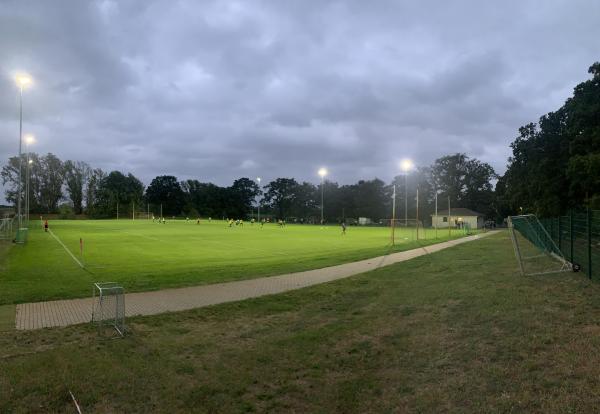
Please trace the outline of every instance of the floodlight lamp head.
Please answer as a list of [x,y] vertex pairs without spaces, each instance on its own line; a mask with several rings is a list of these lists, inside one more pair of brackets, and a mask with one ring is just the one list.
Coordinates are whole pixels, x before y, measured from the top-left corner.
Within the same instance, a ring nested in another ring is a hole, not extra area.
[[32,84],[33,81],[31,77],[27,74],[23,73],[20,73],[15,76],[15,80],[18,86],[22,89]]
[[257,177],[256,179],[259,184],[260,184],[261,180],[261,177]]
[[26,145],[30,145],[35,143],[35,137],[33,135],[29,134],[24,137]]
[[413,162],[409,159],[403,159],[400,163],[400,167],[402,170],[402,171],[406,173],[413,169],[414,165]]
[[327,169],[323,168],[320,168],[318,171],[318,175],[322,178],[326,176],[328,172]]

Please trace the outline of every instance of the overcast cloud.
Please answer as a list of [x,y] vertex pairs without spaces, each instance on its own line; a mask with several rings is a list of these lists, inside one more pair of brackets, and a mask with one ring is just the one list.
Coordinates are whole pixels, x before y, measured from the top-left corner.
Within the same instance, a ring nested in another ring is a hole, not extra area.
[[108,171],[115,169],[135,174],[147,184],[155,175],[170,174],[228,185],[237,177],[290,177],[317,182],[316,169],[327,166],[332,180],[345,183],[378,177],[387,181],[397,172],[398,159],[411,156],[418,164],[429,164],[439,156],[460,151],[487,162],[502,174],[517,128],[562,105],[576,84],[588,78],[587,68],[600,57],[600,1],[337,1],[314,0],[232,1],[4,1],[0,5],[0,157],[3,163],[18,151],[18,94],[13,78],[15,71],[27,71],[36,81],[24,94],[24,132],[37,136],[36,153],[53,152],[63,159],[82,160]]

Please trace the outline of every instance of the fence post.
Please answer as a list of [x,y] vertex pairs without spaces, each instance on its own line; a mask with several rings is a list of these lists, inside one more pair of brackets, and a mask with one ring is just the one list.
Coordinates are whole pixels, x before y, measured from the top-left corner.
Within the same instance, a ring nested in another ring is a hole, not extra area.
[[560,253],[562,254],[562,231],[561,224],[562,224],[561,220],[561,216],[559,214],[558,219],[558,248]]
[[574,210],[570,209],[569,214],[569,223],[570,227],[569,231],[570,243],[570,262],[573,263],[574,259],[573,254],[574,256],[573,246],[574,248],[573,237],[573,211]]
[[592,262],[591,247],[592,243],[591,238],[592,233],[591,228],[592,228],[591,224],[591,210],[588,206],[587,211],[587,245],[588,267],[588,275],[589,279],[592,279]]

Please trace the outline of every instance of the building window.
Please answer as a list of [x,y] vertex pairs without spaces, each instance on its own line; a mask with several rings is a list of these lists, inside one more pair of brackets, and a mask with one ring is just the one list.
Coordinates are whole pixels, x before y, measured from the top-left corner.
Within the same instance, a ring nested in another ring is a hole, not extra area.
[[448,222],[448,217],[444,216],[443,218],[443,222]]

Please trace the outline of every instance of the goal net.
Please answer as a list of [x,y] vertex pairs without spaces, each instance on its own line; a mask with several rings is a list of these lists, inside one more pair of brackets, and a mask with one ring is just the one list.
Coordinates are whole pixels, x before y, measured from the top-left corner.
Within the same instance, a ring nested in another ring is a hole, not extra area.
[[153,214],[146,211],[147,212],[140,211],[142,212],[135,212],[134,219],[137,220],[147,220],[152,218]]
[[123,288],[112,282],[107,282],[103,283],[94,283],[93,290],[93,295],[92,322],[97,324],[100,332],[103,336],[107,328],[115,330],[119,336],[124,336],[125,332],[125,301]]
[[12,240],[14,232],[13,230],[14,218],[3,218],[5,219],[0,219],[0,240]]
[[509,230],[518,264],[522,275],[530,275],[554,273],[568,271],[572,268],[570,263],[566,261],[562,253],[547,231],[535,215],[521,215],[508,217]]
[[425,237],[425,230],[422,221],[414,219],[385,219],[381,220],[380,224],[391,228],[392,234],[392,243],[404,240],[404,241],[409,240],[414,241]]

